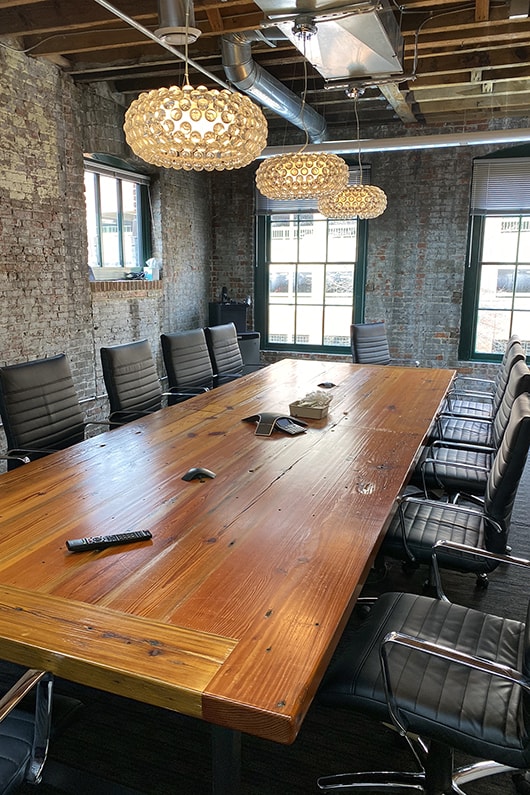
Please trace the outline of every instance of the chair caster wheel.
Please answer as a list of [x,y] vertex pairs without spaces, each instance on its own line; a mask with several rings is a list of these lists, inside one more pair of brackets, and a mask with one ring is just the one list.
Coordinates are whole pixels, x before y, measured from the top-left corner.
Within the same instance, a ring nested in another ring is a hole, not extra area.
[[485,590],[488,588],[489,582],[488,578],[486,574],[481,574],[477,576],[476,581],[476,588],[479,590]]
[[422,587],[422,594],[433,598],[437,598],[437,589],[429,580],[425,580]]
[[404,574],[408,576],[412,576],[417,570],[419,568],[419,564],[412,562],[403,562],[401,567]]
[[512,775],[512,780],[514,784],[515,789],[519,795],[530,795],[530,778],[527,777],[528,774],[524,772],[520,772]]

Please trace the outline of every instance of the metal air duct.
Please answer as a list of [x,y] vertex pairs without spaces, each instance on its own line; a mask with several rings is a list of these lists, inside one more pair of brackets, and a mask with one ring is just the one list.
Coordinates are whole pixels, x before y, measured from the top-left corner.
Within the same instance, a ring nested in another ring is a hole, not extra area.
[[201,30],[195,27],[195,20],[193,2],[189,3],[188,19],[186,21],[187,4],[187,0],[158,0],[158,14],[160,27],[155,31],[155,35],[162,40],[172,45],[183,46],[187,43],[192,44],[196,41],[201,34]]
[[[403,39],[393,11],[388,0],[360,0],[347,3],[338,1],[333,7],[328,0],[256,0],[257,5],[262,9],[269,21],[262,26],[274,25],[296,46],[319,73],[328,81],[402,74]],[[315,34],[305,39],[299,35],[299,24],[313,26]]]
[[267,41],[259,31],[247,31],[239,33],[227,34],[222,37],[222,60],[227,79],[239,89],[307,133],[310,140],[317,144],[327,140],[327,127],[325,119],[307,104],[303,105],[301,99],[254,61],[251,54],[251,41]]

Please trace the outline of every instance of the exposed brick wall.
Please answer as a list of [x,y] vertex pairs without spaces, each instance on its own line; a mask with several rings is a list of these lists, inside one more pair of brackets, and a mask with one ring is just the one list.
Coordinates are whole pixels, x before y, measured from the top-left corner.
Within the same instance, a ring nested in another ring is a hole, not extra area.
[[83,230],[84,198],[78,184],[83,169],[72,155],[77,147],[75,140],[78,134],[71,81],[56,68],[3,48],[0,52],[0,172],[0,299],[2,306],[0,320],[1,358],[3,362],[16,362],[64,351],[70,359],[82,396],[94,390],[89,366],[91,347],[90,330],[90,300],[86,263],[86,237]]
[[475,148],[467,147],[448,151],[441,149],[371,154],[372,182],[385,190],[389,205],[383,215],[369,222],[365,317],[367,321],[386,320],[392,355],[398,359],[419,360],[422,365],[454,367],[457,363],[461,300],[465,267],[472,158],[478,154]]
[[[455,367],[462,371],[488,375],[495,371],[495,366],[458,361],[458,350],[462,293],[468,240],[469,202],[473,159],[500,147],[472,147],[373,153],[363,157],[363,163],[372,166],[372,181],[387,193],[388,205],[384,215],[369,222],[368,238],[365,321],[386,320],[392,355],[397,362],[419,361],[422,366]],[[254,231],[252,213],[254,202],[254,166],[237,172],[229,172],[214,181],[214,270],[212,274],[211,295],[217,297],[222,285],[241,294],[252,287],[254,258]],[[264,356],[268,361],[277,357],[271,351]],[[400,135],[400,131],[393,129],[388,135]]]
[[[80,399],[100,394],[99,346],[148,337],[160,364],[158,341],[160,332],[189,328],[207,323],[207,300],[217,300],[224,285],[236,301],[253,294],[254,258],[254,174],[257,164],[232,172],[190,173],[141,167],[152,174],[153,254],[163,266],[162,288],[136,294],[92,291],[88,280],[86,232],[84,218],[83,153],[102,152],[135,161],[124,141],[122,126],[125,104],[100,85],[75,85],[69,76],[50,63],[0,47],[0,303],[0,363],[15,363],[65,351],[71,364]],[[456,149],[372,154],[362,160],[372,164],[372,180],[387,192],[389,203],[384,216],[369,223],[366,319],[387,321],[393,356],[418,360],[423,364],[485,370],[457,360],[460,308],[467,241],[467,211],[472,159],[489,151],[483,146]],[[89,412],[105,413],[104,402],[86,407]]]
[[[213,236],[212,271],[210,285],[210,300],[215,301],[220,299],[222,288],[226,287],[230,300],[243,301],[254,294],[254,208],[255,200],[254,183],[255,165],[240,169],[212,174],[212,214]],[[247,315],[247,325],[252,328],[252,306]]]
[[[56,66],[0,47],[0,302],[0,364],[12,364],[64,352],[70,361],[79,396],[82,400],[103,392],[98,347],[148,337],[162,374],[158,339],[162,331],[184,329],[206,323],[212,246],[209,175],[157,170],[142,163],[142,170],[153,175],[152,210],[154,225],[154,253],[164,269],[161,289],[125,295],[120,291],[92,292],[88,276],[83,173],[83,153],[102,152],[135,161],[134,157],[125,144],[122,128],[125,106],[103,86],[77,85]],[[106,401],[84,404],[90,416],[102,416],[107,412]],[[0,437],[0,451],[5,446]]]
[[169,170],[161,173],[159,186],[162,196],[157,202],[158,212],[155,227],[155,247],[154,256],[161,259],[164,272],[165,330],[173,331],[193,328],[208,324],[208,299],[213,240],[211,214],[211,175],[203,172],[193,173]]

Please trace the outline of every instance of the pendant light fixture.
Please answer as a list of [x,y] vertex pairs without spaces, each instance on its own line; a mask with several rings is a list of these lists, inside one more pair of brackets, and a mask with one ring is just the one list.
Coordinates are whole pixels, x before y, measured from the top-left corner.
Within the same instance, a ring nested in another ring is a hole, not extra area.
[[349,186],[335,193],[325,195],[319,199],[318,208],[321,214],[330,218],[349,218],[372,219],[381,215],[387,207],[387,197],[383,190],[376,186],[363,184],[360,142],[360,128],[357,104],[359,93],[358,89],[354,89],[353,95],[357,130],[359,173],[360,184]]
[[147,162],[160,167],[198,171],[229,170],[244,167],[257,158],[267,144],[267,122],[260,108],[246,96],[229,90],[208,89],[201,85],[194,89],[189,83],[188,66],[188,40],[195,41],[200,31],[190,25],[190,5],[193,0],[186,0],[185,51],[185,77],[183,87],[160,88],[141,94],[131,104],[125,115],[124,131],[127,142],[135,154]]
[[[304,126],[306,139],[304,144],[298,153],[279,155],[265,159],[260,165],[256,174],[256,184],[259,191],[268,198],[281,200],[320,197],[327,193],[340,191],[347,184],[348,170],[346,162],[336,155],[328,153],[308,153],[304,151],[308,144],[308,131]],[[305,57],[305,43],[316,31],[316,26],[304,17],[300,17],[292,30],[303,37],[304,67],[304,89],[302,97],[302,124],[307,88],[307,61]]]

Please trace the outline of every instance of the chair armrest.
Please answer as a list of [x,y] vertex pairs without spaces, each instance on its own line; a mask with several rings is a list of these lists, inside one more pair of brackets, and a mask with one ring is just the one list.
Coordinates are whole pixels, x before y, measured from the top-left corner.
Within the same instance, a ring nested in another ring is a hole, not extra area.
[[411,504],[423,504],[440,509],[444,512],[461,514],[469,516],[474,516],[488,523],[497,533],[502,534],[503,530],[499,523],[493,519],[486,516],[483,510],[478,510],[450,502],[447,503],[437,500],[421,498],[410,496],[405,496],[399,500],[398,507],[398,516],[401,532],[403,545],[411,562],[416,560],[407,543],[407,534],[405,522],[406,510],[406,505]]
[[29,460],[23,463],[27,463],[35,458],[39,458],[52,453],[57,452],[57,450],[52,448],[41,448],[39,449],[25,448],[10,449],[7,454],[8,458],[13,459],[22,459],[26,458]]
[[51,675],[46,672],[34,669],[28,669],[0,699],[0,721],[4,720],[7,716],[20,702],[37,684],[41,680],[45,677]]
[[53,675],[47,672],[31,669],[23,674],[19,679],[0,700],[0,721],[4,720],[10,713],[31,690],[35,687],[35,721],[34,734],[31,757],[26,773],[26,780],[33,784],[38,784],[41,779],[42,771],[47,755],[50,735],[53,685]]
[[505,554],[491,552],[487,550],[470,547],[461,543],[443,539],[435,543],[433,547],[431,561],[431,572],[436,592],[437,598],[443,601],[449,601],[445,594],[443,588],[440,568],[438,564],[437,550],[442,549],[446,552],[453,551],[461,556],[479,557],[496,562],[514,565],[526,568],[530,568],[530,560]]
[[435,555],[436,549],[441,547],[477,557],[477,556],[507,564],[519,566],[526,568],[530,568],[530,560],[525,558],[521,558],[511,555],[496,553],[483,549],[477,549],[458,542],[455,542],[445,539],[436,542],[433,548],[433,555]]
[[451,411],[450,406],[442,409],[439,416],[443,415],[448,418],[452,418],[458,420],[469,420],[476,421],[480,420],[486,422],[493,422],[493,416],[485,417],[471,413],[468,413],[464,411]]
[[455,415],[449,412],[442,410],[437,416],[436,420],[439,422],[444,419],[459,421],[465,422],[467,420],[471,420],[474,424],[478,424],[483,426],[488,429],[495,423],[493,419],[478,417],[470,415],[463,415],[461,414]]
[[143,416],[149,416],[154,413],[156,409],[150,410],[135,410],[127,411],[125,410],[114,412],[110,414],[108,423],[110,428],[118,427]]
[[465,375],[458,375],[454,380],[450,390],[461,388],[459,386],[460,383],[469,383],[473,385],[478,385],[482,383],[484,390],[489,389],[493,393],[495,390],[495,381],[492,379],[488,379]]
[[[404,511],[403,505],[412,503],[429,505],[433,507],[440,508],[445,511],[486,518],[483,510],[479,510],[450,502],[442,502],[438,500],[421,498],[410,496],[404,496],[399,503],[399,511]],[[487,517],[488,521],[501,532],[503,532],[499,524],[494,520]]]
[[384,636],[380,649],[380,658],[387,703],[391,719],[401,736],[405,736],[408,730],[400,716],[399,698],[392,687],[391,674],[387,646],[398,645],[408,648],[411,653],[419,653],[445,660],[451,663],[473,669],[491,677],[499,678],[518,686],[530,694],[530,682],[516,669],[438,644],[424,640],[420,637],[414,637],[404,633],[393,631]]
[[108,428],[110,427],[110,421],[101,421],[91,420],[83,423],[85,428],[86,428],[93,425],[96,426],[104,426]]
[[437,439],[430,444],[430,448],[445,448],[466,450],[472,452],[496,453],[496,448],[488,445],[474,444],[467,442],[460,442],[451,440]]
[[168,391],[163,393],[163,396],[169,397],[176,396],[191,397],[199,395],[211,391],[209,387],[190,387],[185,389],[172,388]]
[[19,455],[15,453],[7,453],[4,455],[0,455],[0,459],[6,461],[13,460],[17,460],[22,463],[30,463],[30,458],[26,455]]
[[447,394],[446,403],[447,410],[451,413],[451,406],[454,401],[464,399],[479,403],[483,403],[487,405],[493,405],[493,395],[488,395],[484,393],[468,392],[455,392]]
[[[421,463],[420,470],[424,495],[427,498],[429,490],[428,488],[426,474],[427,466],[432,464],[432,475],[436,483],[438,488],[445,490],[446,488],[443,478],[437,469],[437,464],[444,466],[445,462],[441,462],[434,457],[430,457],[424,459]],[[467,472],[482,472],[488,475],[490,471],[489,467],[478,465],[459,463],[458,466],[464,473]]]

